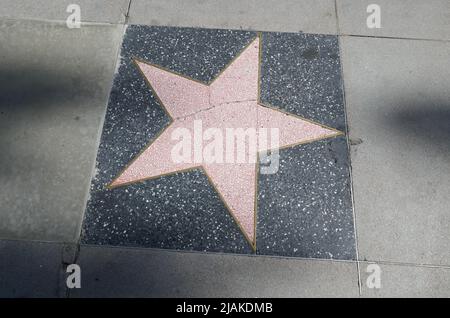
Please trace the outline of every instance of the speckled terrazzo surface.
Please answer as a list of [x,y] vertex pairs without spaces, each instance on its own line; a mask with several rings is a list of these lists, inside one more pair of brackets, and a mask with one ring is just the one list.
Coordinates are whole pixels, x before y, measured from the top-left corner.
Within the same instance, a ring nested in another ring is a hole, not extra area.
[[[90,195],[83,224],[82,242],[86,244],[133,246],[217,252],[254,253],[217,193],[201,170],[180,173],[113,189],[105,188],[123,169],[169,122],[169,118],[145,82],[143,77],[132,61],[133,56],[203,82],[210,82],[256,36],[254,32],[135,26],[129,26],[124,37],[120,63],[112,88],[97,158],[96,172],[92,181]],[[277,174],[259,176],[256,237],[258,254],[322,258],[355,259],[355,252],[347,148],[344,136],[281,150],[280,155],[280,168]],[[345,130],[345,118],[342,97],[338,43],[335,36],[296,34],[262,33],[260,101],[340,130]]]
[[258,253],[263,254],[332,259],[354,259],[355,254],[353,220],[350,191],[348,187],[348,171],[347,146],[345,137],[338,137],[332,140],[323,140],[283,150],[280,154],[280,167],[278,173],[269,175],[261,175],[259,180],[258,227]]

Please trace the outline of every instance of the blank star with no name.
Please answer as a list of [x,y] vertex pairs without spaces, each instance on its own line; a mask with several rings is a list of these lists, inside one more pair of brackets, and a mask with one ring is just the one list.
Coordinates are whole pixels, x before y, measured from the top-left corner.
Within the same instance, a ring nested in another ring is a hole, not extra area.
[[[201,121],[204,130],[211,128],[218,128],[224,130],[228,128],[254,128],[257,132],[263,129],[279,128],[279,148],[286,147],[341,135],[340,131],[325,126],[259,103],[259,71],[260,37],[256,37],[211,83],[203,83],[140,60],[135,60],[136,64],[164,107],[171,120],[170,124],[111,182],[110,187],[116,187],[195,168],[202,168],[206,174],[253,249],[256,249],[257,171],[258,164],[254,162],[214,163],[176,162],[172,159],[172,150],[177,141],[172,139],[173,132],[180,128],[189,129],[193,134],[194,121]],[[268,150],[269,145],[258,144],[256,152]],[[249,147],[245,147],[245,158],[249,158]]]

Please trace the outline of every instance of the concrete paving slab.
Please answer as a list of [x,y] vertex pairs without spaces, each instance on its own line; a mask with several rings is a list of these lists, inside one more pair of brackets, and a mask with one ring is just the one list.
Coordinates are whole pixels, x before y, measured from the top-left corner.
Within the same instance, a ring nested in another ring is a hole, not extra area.
[[123,26],[85,26],[80,29],[69,29],[63,24],[8,20],[0,22],[0,120],[0,178],[2,185],[0,196],[0,238],[54,241],[77,241],[97,148],[100,125],[103,118],[111,85],[118,50],[123,32]]
[[[431,1],[411,0],[396,1],[386,0],[379,0],[375,1],[369,0],[337,0],[337,7],[340,32],[343,34],[349,34],[371,36],[400,37],[411,38],[446,40],[450,40],[450,2],[447,0],[435,0]],[[375,3],[380,7],[381,28],[369,28],[367,25],[367,18],[373,13],[372,9],[367,13],[367,7]]]
[[450,91],[448,87],[448,72],[450,68],[450,43],[443,42],[343,37],[342,42],[344,78],[350,134],[355,208],[359,248],[359,256],[361,260],[443,265],[450,265],[450,251],[448,247],[450,228],[449,199],[450,179]]
[[370,263],[362,262],[360,266],[362,285],[362,297],[428,297],[432,298],[441,297],[447,298],[450,297],[450,268],[401,265],[377,264],[381,270],[380,281],[380,288],[369,288],[366,282],[371,279],[370,275],[373,273],[373,269],[368,274],[367,267]]
[[71,290],[71,297],[301,297],[330,296],[357,297],[358,291],[356,263],[352,262],[291,259],[241,256],[142,249],[110,248],[86,246],[81,246],[79,261],[82,273],[82,289]]
[[59,297],[61,294],[60,281],[60,277],[63,267],[62,261],[63,249],[63,244],[57,243],[45,243],[18,241],[12,241],[2,240],[0,243],[0,297],[5,298],[51,297]]
[[73,11],[67,12],[67,9],[70,4],[76,4],[80,6],[81,22],[125,23],[125,18],[130,0],[75,0],[61,0],[57,1],[45,0],[3,0],[0,6],[0,17],[14,19],[52,20],[65,21]]
[[336,34],[336,25],[335,5],[333,0],[319,0],[315,1],[299,0],[286,0],[282,1],[272,0],[255,0],[241,1],[237,0],[225,1],[181,0],[133,0],[130,9],[130,24],[143,24],[165,26],[175,26],[232,29],[243,29],[263,31],[276,31],[313,33]]

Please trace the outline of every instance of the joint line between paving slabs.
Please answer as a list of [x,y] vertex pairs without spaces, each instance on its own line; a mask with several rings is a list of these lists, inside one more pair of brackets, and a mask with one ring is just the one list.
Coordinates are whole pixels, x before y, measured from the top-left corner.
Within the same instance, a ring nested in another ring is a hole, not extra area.
[[358,284],[359,295],[362,296],[362,285],[360,269],[359,252],[356,217],[353,182],[351,153],[349,133],[349,128],[346,97],[345,86],[343,58],[342,45],[341,36],[337,35],[338,39],[338,43],[340,59],[340,67],[342,82],[342,89],[344,110],[345,126],[345,136],[347,143],[348,154],[349,168],[349,178],[351,195],[352,209],[353,216],[354,236],[355,243],[356,261]]
[[342,47],[338,8],[337,0],[334,1],[335,6],[336,26],[338,45],[340,60],[340,69],[342,81],[342,89],[344,110],[345,126],[345,136],[347,143],[349,166],[349,178],[351,195],[352,209],[353,219],[354,233],[355,247],[356,259],[357,279],[359,296],[363,295],[362,294],[362,285],[360,269],[359,252],[356,217],[353,182],[352,171],[351,152],[349,136],[349,128],[346,97],[343,60]]
[[363,263],[367,263],[383,265],[399,266],[410,267],[417,267],[428,268],[443,269],[450,270],[450,264],[448,265],[433,264],[421,263],[415,263],[401,262],[395,261],[375,260],[364,260],[359,262]]
[[[90,197],[90,193],[92,181],[94,177],[97,164],[98,149],[99,149],[103,132],[104,125],[109,102],[110,95],[109,95],[103,112],[98,126],[96,145],[95,157],[91,169],[90,176],[88,185],[84,200],[84,209],[82,212],[82,216],[80,225],[78,230],[76,234],[77,238],[75,245],[76,251],[74,258],[73,263],[76,263],[79,257],[81,242],[82,230],[86,213],[88,202]],[[112,79],[111,77],[110,87],[109,91],[111,92],[112,87],[114,84],[114,78],[118,69],[120,65],[121,54],[122,46],[123,39],[127,28],[127,24],[122,24],[122,36],[116,50],[116,57],[114,61]],[[70,290],[66,285],[66,298],[70,298]]]
[[372,35],[354,34],[350,34],[342,33],[341,36],[352,37],[360,38],[379,39],[401,40],[419,41],[436,42],[449,43],[450,41],[450,40],[442,39],[422,38],[409,37],[389,36]]
[[132,0],[129,0],[126,13],[125,14],[125,19],[124,24],[126,25],[128,24],[129,16],[131,5]]
[[339,17],[338,11],[338,7],[337,2],[339,0],[334,0],[335,13],[336,21],[336,32],[339,37],[340,34]]

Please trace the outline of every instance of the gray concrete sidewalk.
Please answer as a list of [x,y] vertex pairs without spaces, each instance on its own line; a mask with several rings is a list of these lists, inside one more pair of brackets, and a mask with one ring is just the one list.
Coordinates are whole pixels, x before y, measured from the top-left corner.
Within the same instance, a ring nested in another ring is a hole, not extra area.
[[0,125],[0,143],[3,151],[0,157],[0,177],[3,185],[0,195],[0,234],[2,238],[77,242],[81,223],[98,144],[98,137],[106,106],[123,29],[122,25],[98,25],[72,30],[62,24],[52,22],[0,20],[0,44],[2,48],[0,68],[0,98],[1,102]]
[[[356,262],[250,256],[222,254],[214,254],[182,252],[148,249],[113,248],[82,246],[79,254],[75,253],[72,245],[60,243],[46,243],[2,240],[0,244],[0,253],[2,257],[0,264],[0,297],[257,297],[359,297],[358,270]],[[363,297],[449,297],[450,267],[402,265],[378,262],[382,274],[381,289],[368,288],[366,282],[370,277],[366,270],[369,262],[359,262]],[[66,286],[67,273],[64,268],[71,263],[78,263],[81,267],[81,288],[69,290]]]
[[[65,21],[69,15],[66,11],[68,4],[79,4],[81,11],[81,21],[86,22],[117,24],[138,24],[229,29],[243,29],[263,31],[297,32],[380,37],[450,40],[450,3],[446,0],[434,0],[430,3],[419,0],[410,0],[398,1],[380,0],[376,1],[366,0],[357,1],[353,0],[286,0],[214,1],[192,0],[79,0],[61,0],[56,3],[50,0],[3,0],[0,9],[0,18]],[[374,3],[381,7],[381,29],[368,28],[366,22],[368,15],[367,6]]]
[[[3,0],[0,6],[0,178],[0,296],[13,297],[66,296],[64,264],[72,260],[80,263],[83,269],[83,289],[69,293],[72,297],[95,296],[353,296],[450,296],[449,209],[450,151],[449,147],[450,97],[448,79],[450,68],[450,2],[445,0],[426,2],[415,0],[396,2],[380,0],[382,29],[370,29],[366,27],[367,5],[373,2],[364,0],[238,1],[212,3],[199,0],[115,0],[75,1],[80,5],[83,24],[80,29],[68,29],[65,24],[67,5],[74,1],[27,1]],[[82,246],[77,259],[67,256],[63,244],[77,244],[96,156],[99,136],[113,78],[119,49],[126,24],[136,24],[334,34],[339,35],[351,151],[358,258],[355,262],[273,258]],[[368,289],[366,268],[372,262],[379,264],[382,271],[382,289]],[[137,286],[133,290],[125,284],[130,281]],[[164,273],[160,272],[161,265],[168,270]],[[270,281],[265,285],[261,277]]]

